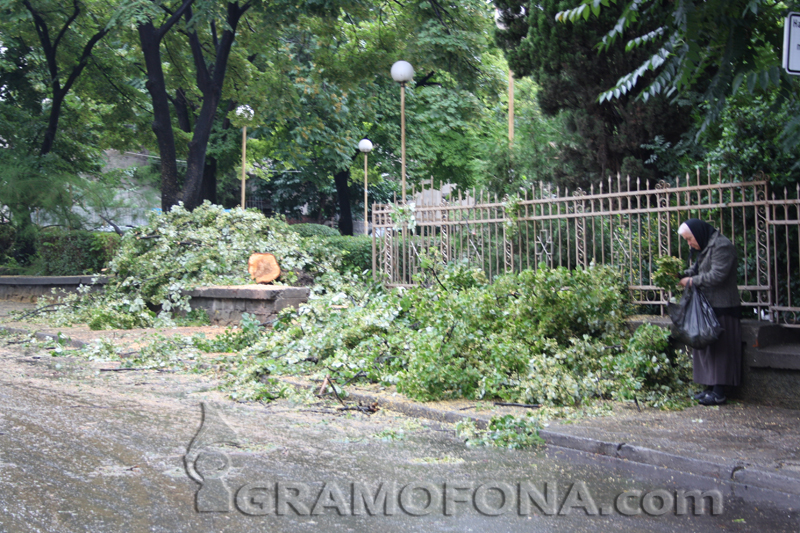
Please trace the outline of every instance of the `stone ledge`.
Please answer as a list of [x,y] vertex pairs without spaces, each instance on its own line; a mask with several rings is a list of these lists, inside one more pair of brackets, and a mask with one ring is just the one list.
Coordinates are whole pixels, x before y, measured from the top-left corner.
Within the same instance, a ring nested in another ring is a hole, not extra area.
[[279,298],[298,298],[307,299],[309,294],[309,289],[305,287],[295,287],[251,284],[250,285],[228,286],[217,286],[199,287],[186,293],[193,298],[230,299],[253,300],[275,300]]
[[765,348],[760,348],[754,349],[748,354],[746,362],[749,367],[800,370],[800,344],[788,344],[786,345],[771,345]]
[[307,287],[293,287],[251,284],[236,286],[217,286],[199,287],[186,293],[191,297],[190,306],[194,309],[204,309],[213,325],[228,325],[238,323],[241,319],[243,313],[253,314],[260,322],[268,322],[277,316],[278,312],[288,307],[297,307],[307,301],[310,291]]
[[[0,285],[17,286],[49,286],[78,285],[82,284],[87,285],[102,285],[108,282],[107,276],[80,275],[82,276],[0,276]],[[91,281],[95,278],[97,278],[95,282]]]
[[[99,276],[86,275],[82,276],[0,276],[0,300],[6,300],[35,303],[42,295],[50,295],[52,289],[60,289],[67,293],[75,293],[80,285],[90,286],[92,291],[100,289],[108,282],[107,276]],[[95,282],[91,281],[96,278]]]

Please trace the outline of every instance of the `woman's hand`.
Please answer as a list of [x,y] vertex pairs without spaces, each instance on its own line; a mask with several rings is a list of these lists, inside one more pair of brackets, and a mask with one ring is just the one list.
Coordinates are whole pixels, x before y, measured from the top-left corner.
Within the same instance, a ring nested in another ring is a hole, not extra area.
[[681,286],[686,287],[687,285],[690,286],[692,285],[692,278],[690,277],[684,277],[679,282]]

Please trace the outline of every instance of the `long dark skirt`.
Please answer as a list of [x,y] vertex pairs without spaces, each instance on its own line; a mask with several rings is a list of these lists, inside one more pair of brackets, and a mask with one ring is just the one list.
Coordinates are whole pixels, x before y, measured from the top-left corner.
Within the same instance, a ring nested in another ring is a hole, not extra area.
[[718,340],[713,344],[703,349],[693,349],[693,382],[705,385],[722,385],[739,386],[741,378],[742,349],[740,319],[724,315],[718,317],[724,331]]

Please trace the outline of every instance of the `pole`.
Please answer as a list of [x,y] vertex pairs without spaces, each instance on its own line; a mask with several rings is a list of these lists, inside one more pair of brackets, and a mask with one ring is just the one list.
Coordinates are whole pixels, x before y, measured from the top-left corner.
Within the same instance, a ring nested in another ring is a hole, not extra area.
[[364,156],[364,234],[367,235],[368,233],[368,193],[368,155],[365,151]]
[[244,210],[245,208],[245,197],[246,175],[246,129],[247,131],[246,124],[243,128],[242,141],[242,161],[241,184],[241,209]]
[[508,86],[509,108],[509,122],[508,127],[509,147],[513,149],[514,133],[514,81],[513,74],[511,70],[509,70],[508,77],[509,81]]
[[401,82],[401,87],[401,185],[401,203],[405,204],[406,192],[406,159],[405,136],[405,82]]

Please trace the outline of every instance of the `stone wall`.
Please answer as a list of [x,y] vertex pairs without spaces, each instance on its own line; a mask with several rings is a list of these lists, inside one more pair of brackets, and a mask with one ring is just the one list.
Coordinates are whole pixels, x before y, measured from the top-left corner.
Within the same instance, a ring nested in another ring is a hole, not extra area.
[[[188,293],[191,297],[190,304],[193,309],[202,309],[207,312],[212,324],[225,325],[238,324],[244,312],[254,315],[263,323],[272,319],[282,310],[288,307],[297,307],[308,300],[309,289],[305,287],[292,287],[254,284],[238,286],[212,286],[198,288]],[[0,276],[0,300],[7,300],[23,302],[36,302],[40,296],[51,293],[52,289],[62,290],[66,293],[75,292],[80,284],[93,285],[94,276],[61,276],[57,277],[15,276]],[[92,290],[100,289],[108,280],[104,277],[97,277]]]
[[101,288],[108,280],[103,276],[96,277],[92,276],[0,276],[0,300],[6,300],[35,303],[41,295],[51,295],[53,288],[67,293],[75,293],[79,285],[93,285],[93,291]]
[[304,287],[291,287],[253,284],[240,286],[214,286],[198,288],[189,292],[191,299],[190,304],[193,309],[202,309],[207,312],[212,324],[226,325],[238,323],[241,319],[243,313],[248,313],[254,315],[262,322],[266,322],[275,318],[280,311],[288,307],[297,307],[308,300],[309,289]]

